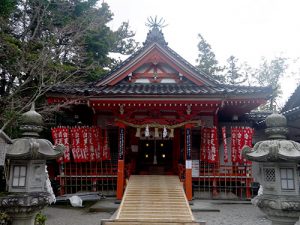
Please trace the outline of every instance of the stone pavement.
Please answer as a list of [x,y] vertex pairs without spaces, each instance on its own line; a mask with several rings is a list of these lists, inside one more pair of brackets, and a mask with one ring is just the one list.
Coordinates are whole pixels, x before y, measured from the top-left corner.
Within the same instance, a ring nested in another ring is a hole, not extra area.
[[[191,206],[195,219],[202,221],[206,221],[206,225],[271,225],[271,223],[261,211],[256,207],[247,202],[207,200],[194,200]],[[112,198],[110,199],[102,199],[92,206],[88,205],[82,208],[73,208],[69,206],[53,206],[46,208],[43,212],[48,218],[45,225],[100,225],[101,219],[109,219],[118,207],[120,204],[115,204],[116,200]],[[296,225],[300,225],[299,221]]]

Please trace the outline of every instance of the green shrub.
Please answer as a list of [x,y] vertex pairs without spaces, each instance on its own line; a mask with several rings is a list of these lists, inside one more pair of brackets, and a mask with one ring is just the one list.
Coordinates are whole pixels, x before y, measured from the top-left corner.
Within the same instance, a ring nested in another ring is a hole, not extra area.
[[0,212],[0,225],[8,225],[10,220],[10,219],[7,213],[4,212]]
[[47,219],[46,215],[42,214],[42,212],[38,212],[35,218],[35,225],[45,225],[45,223]]

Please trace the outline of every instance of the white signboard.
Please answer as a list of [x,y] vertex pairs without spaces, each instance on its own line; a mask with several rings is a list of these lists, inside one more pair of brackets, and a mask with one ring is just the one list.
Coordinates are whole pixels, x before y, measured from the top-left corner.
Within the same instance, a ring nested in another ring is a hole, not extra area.
[[199,177],[199,172],[200,164],[199,160],[192,160],[192,177]]
[[190,160],[186,160],[186,169],[192,169],[192,161]]

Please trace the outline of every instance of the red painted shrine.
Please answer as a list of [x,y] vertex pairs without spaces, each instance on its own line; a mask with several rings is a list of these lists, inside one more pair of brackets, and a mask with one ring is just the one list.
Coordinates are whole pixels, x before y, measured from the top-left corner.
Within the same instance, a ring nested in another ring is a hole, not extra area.
[[[244,115],[266,101],[271,93],[270,89],[262,87],[246,87],[221,84],[190,64],[168,46],[160,29],[155,26],[149,31],[143,47],[102,78],[93,84],[67,86],[63,85],[54,87],[47,95],[48,104],[62,104],[60,110],[65,113],[57,117],[56,121],[57,127],[52,129],[53,140],[57,143],[61,142],[68,146],[68,150],[63,158],[58,162],[59,168],[55,175],[61,186],[60,194],[81,191],[98,191],[108,194],[116,194],[118,199],[122,197],[127,178],[132,174],[149,174],[178,175],[184,184],[187,197],[190,201],[194,193],[195,197],[212,198],[250,198],[252,189],[251,164],[244,160],[240,151],[243,146],[252,144],[253,130]],[[63,106],[68,102],[68,107]]]

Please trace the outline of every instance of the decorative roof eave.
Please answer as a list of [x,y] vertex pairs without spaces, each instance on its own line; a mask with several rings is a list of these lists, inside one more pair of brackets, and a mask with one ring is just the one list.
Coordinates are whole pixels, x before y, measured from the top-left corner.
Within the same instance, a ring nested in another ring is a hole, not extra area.
[[136,99],[144,100],[151,99],[155,99],[159,100],[163,99],[165,100],[180,99],[207,100],[208,99],[216,99],[220,100],[229,105],[233,102],[246,103],[250,104],[251,103],[258,102],[262,103],[268,101],[263,94],[253,94],[250,96],[246,94],[240,95],[229,95],[225,96],[219,93],[211,94],[210,93],[206,94],[162,94],[110,94],[112,93],[98,95],[94,95],[86,96],[79,94],[68,94],[64,93],[63,97],[60,93],[54,93],[56,94],[47,95],[47,99],[58,99],[62,102],[72,101],[74,104],[78,103],[82,103],[86,102],[91,99],[104,99],[112,101],[119,99],[127,99],[128,101]]
[[296,106],[298,107],[295,107],[286,111],[282,112],[283,115],[287,117],[288,121],[289,120],[299,119],[300,106]]
[[6,156],[9,159],[26,159],[30,160],[34,159],[41,159],[45,160],[50,159],[54,159],[62,155],[65,148],[62,144],[54,147],[51,142],[45,139],[38,138],[39,134],[42,130],[43,119],[41,115],[35,111],[35,105],[33,102],[31,109],[27,112],[23,113],[20,120],[20,125],[21,123],[20,129],[22,132],[22,138],[13,139],[12,144],[8,145]]
[[271,140],[267,141],[262,141],[257,143],[253,149],[253,150],[249,147],[245,147],[243,151],[245,155],[246,153],[246,158],[251,161],[264,162],[272,161],[270,162],[279,161],[293,161],[300,162],[300,144],[296,142],[288,140]]
[[[300,106],[296,106],[298,107],[295,107],[286,111],[282,111],[281,114],[285,116],[286,116],[287,120],[290,121],[298,120],[300,117],[299,112],[300,114]],[[248,113],[248,118],[250,118],[256,120],[258,124],[262,124],[264,123],[267,116],[272,114],[272,112],[265,112],[262,114],[259,112]]]
[[62,155],[64,150],[64,146],[62,145],[53,146],[51,142],[45,139],[22,138],[21,138],[13,140],[13,144],[8,146],[6,157],[10,159],[55,159]]
[[246,87],[236,86],[220,85],[216,87],[210,86],[199,86],[192,84],[145,84],[123,83],[119,83],[118,85],[112,86],[92,87],[87,85],[85,86],[71,86],[63,85],[54,87],[47,93],[47,97],[52,96],[57,96],[61,97],[61,93],[64,96],[81,96],[81,98],[95,96],[149,96],[147,95],[156,96],[191,96],[220,96],[224,99],[232,99],[243,98],[250,99],[254,97],[268,99],[271,92],[268,88],[260,87]]
[[147,54],[156,49],[161,52],[172,65],[171,65],[184,74],[191,80],[198,84],[202,84],[203,82],[207,85],[212,85],[214,86],[219,84],[218,82],[208,75],[205,74],[186,61],[173,50],[165,45],[163,46],[156,42],[146,45],[140,49],[130,57],[97,82],[95,86],[101,86],[109,84],[112,85],[124,78],[131,72],[127,71],[136,70],[140,63]]
[[220,96],[198,96],[200,97],[192,96],[176,96],[114,96],[91,96],[87,98],[83,99],[79,99],[74,96],[70,96],[70,98],[62,97],[61,98],[57,97],[52,98],[48,98],[48,104],[61,104],[59,105],[67,104],[71,104],[80,105],[80,104],[92,106],[94,104],[97,106],[112,106],[110,107],[121,105],[128,106],[141,104],[146,106],[162,106],[165,104],[172,106],[186,105],[188,104],[192,106],[203,107],[215,107],[215,106],[223,108],[224,107],[243,107],[245,106],[255,108],[259,105],[266,101],[263,99],[229,99],[225,100]]
[[283,113],[299,106],[300,106],[299,102],[297,105],[297,101],[299,101],[300,97],[300,84],[295,90],[294,92],[289,98],[282,109],[281,113],[282,112]]
[[270,115],[266,118],[266,127],[265,132],[268,138],[268,140],[258,142],[254,145],[253,149],[247,146],[243,148],[243,154],[245,158],[252,161],[263,162],[284,162],[289,161],[300,162],[300,143],[291,140],[287,140],[286,137],[288,133],[287,122],[286,117],[280,114],[275,113]]

